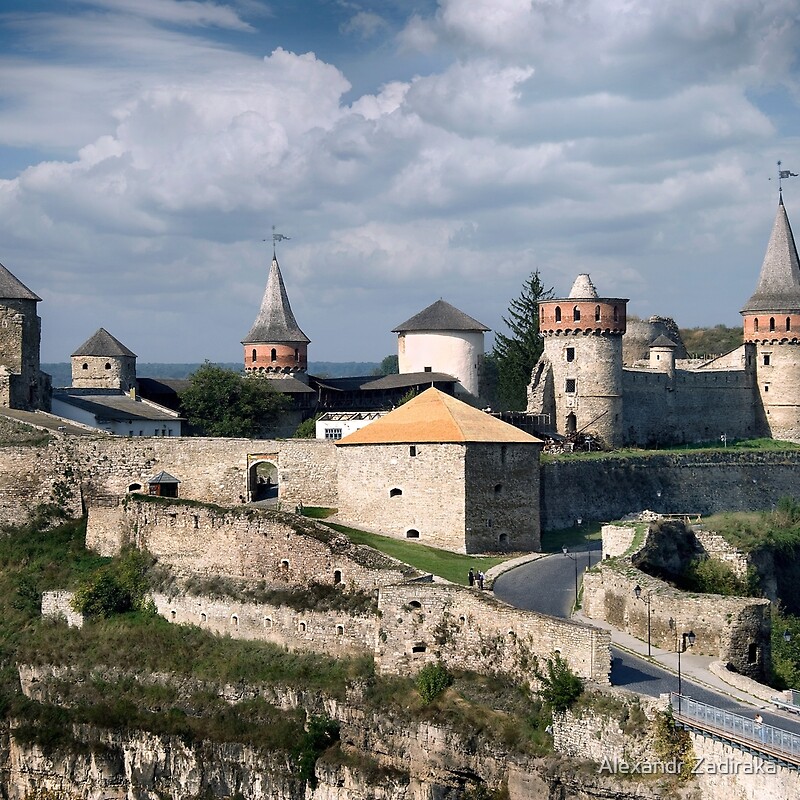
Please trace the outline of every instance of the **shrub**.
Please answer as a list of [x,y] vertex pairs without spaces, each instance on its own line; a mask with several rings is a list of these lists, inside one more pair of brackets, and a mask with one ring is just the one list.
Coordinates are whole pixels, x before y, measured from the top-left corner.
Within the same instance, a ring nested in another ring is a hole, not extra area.
[[309,787],[313,790],[317,783],[314,768],[317,760],[321,754],[339,740],[339,723],[327,717],[313,716],[309,721],[305,732],[296,751],[299,776],[306,781]]
[[418,674],[416,681],[416,687],[423,701],[423,705],[427,705],[434,701],[443,691],[451,685],[453,681],[453,677],[444,665],[440,662],[426,664]]
[[580,697],[583,691],[583,684],[581,680],[572,670],[560,654],[556,653],[553,658],[548,658],[545,663],[545,670],[541,669],[537,659],[533,666],[533,673],[540,683],[539,696],[553,711],[565,711]]
[[126,551],[118,558],[102,566],[81,583],[75,592],[72,605],[75,610],[89,617],[106,617],[131,611],[151,610],[152,603],[148,603],[148,585],[146,574],[152,559],[134,548]]
[[739,578],[727,564],[716,559],[710,558],[694,559],[689,565],[684,577],[689,590],[693,591],[730,596],[748,596],[754,587],[750,585],[753,581]]

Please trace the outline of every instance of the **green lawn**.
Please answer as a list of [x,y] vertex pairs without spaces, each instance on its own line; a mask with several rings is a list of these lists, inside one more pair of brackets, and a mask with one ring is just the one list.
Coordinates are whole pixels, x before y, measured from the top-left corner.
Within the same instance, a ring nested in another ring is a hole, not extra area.
[[334,529],[347,535],[353,542],[366,545],[414,567],[422,572],[429,572],[458,584],[467,585],[469,569],[487,571],[490,567],[508,560],[514,556],[506,555],[489,557],[458,554],[424,545],[362,531],[332,523],[324,523]]

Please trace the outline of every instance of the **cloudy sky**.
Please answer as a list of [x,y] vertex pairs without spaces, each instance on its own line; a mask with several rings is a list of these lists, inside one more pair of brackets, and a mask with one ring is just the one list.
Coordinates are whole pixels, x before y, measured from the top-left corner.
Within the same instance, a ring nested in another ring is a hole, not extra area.
[[[3,0],[0,10],[0,261],[42,298],[43,361],[62,361],[101,325],[147,361],[239,361],[242,339],[256,316],[271,256],[271,226],[292,239],[278,244],[278,255],[298,322],[311,339],[310,360],[378,360],[396,349],[391,329],[441,296],[494,329],[532,269],[563,294],[578,272],[589,272],[602,295],[631,297],[631,313],[672,315],[681,325],[738,324],[738,311],[753,291],[776,209],[776,161],[800,173],[800,6],[792,0],[198,0]],[[800,232],[799,177],[783,187],[787,211]]]

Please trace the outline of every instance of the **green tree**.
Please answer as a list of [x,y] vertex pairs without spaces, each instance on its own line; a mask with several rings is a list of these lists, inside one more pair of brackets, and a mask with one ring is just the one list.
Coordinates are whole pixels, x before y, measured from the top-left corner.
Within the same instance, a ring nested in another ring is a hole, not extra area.
[[540,683],[539,695],[543,702],[555,711],[563,711],[570,707],[583,692],[583,682],[571,669],[568,663],[559,653],[555,653],[554,658],[547,658],[542,670],[537,658],[533,664],[533,673]]
[[316,423],[322,414],[317,414],[307,419],[300,423],[293,434],[293,438],[303,438],[312,439],[316,437]]
[[399,373],[398,357],[396,354],[384,357],[379,366],[371,373],[376,376],[385,376]]
[[287,410],[291,402],[286,396],[274,391],[267,382],[255,377],[245,377],[234,371],[220,367],[207,361],[190,377],[191,385],[180,394],[182,409],[190,425],[206,435],[220,437],[255,437],[262,433],[277,421],[281,413]]
[[437,662],[429,663],[422,667],[416,678],[416,686],[424,705],[429,705],[453,683],[453,677],[442,662]]
[[510,410],[524,410],[527,404],[527,389],[533,368],[543,351],[543,343],[538,331],[539,314],[537,302],[553,297],[553,290],[544,288],[538,270],[531,273],[523,285],[521,295],[510,302],[508,317],[502,317],[510,335],[496,332],[492,356],[497,368],[497,395],[501,406]]

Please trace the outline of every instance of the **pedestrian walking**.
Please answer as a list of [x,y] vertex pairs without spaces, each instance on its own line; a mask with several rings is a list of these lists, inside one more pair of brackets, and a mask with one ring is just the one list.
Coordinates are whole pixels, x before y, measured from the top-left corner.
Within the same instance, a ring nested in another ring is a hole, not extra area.
[[470,568],[468,574],[468,584],[470,588],[474,588],[475,579],[475,575],[472,568]]
[[479,589],[482,590],[484,589],[484,585],[485,577],[484,573],[481,571],[479,571],[477,576],[478,586]]

